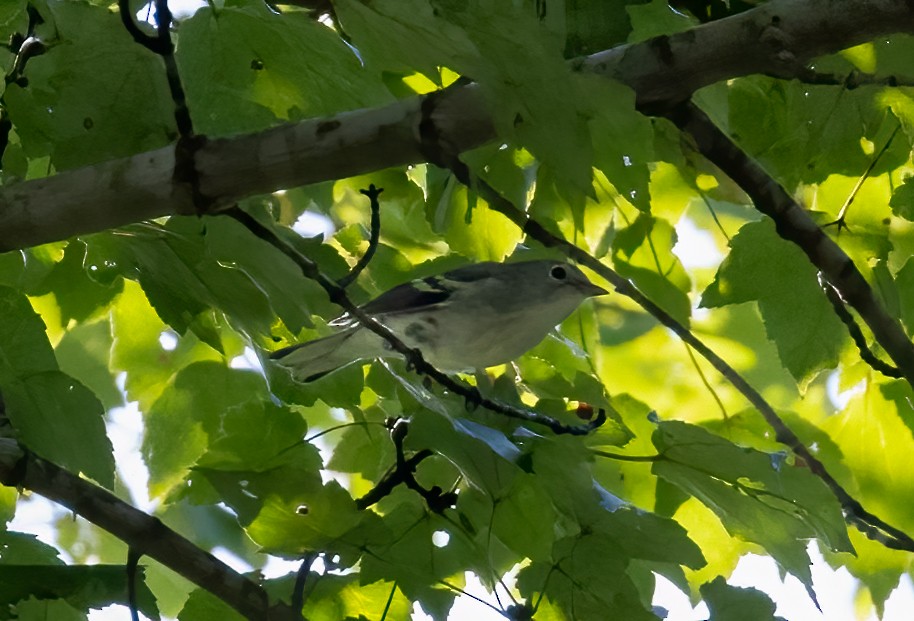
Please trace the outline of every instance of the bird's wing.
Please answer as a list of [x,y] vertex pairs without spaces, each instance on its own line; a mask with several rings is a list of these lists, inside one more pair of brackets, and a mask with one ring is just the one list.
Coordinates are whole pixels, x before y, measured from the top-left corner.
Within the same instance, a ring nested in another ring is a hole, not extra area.
[[400,285],[384,293],[361,307],[367,314],[376,315],[415,310],[432,306],[441,303],[449,298],[455,288],[438,277],[429,277]]
[[[448,300],[452,294],[466,283],[476,282],[491,277],[491,263],[478,263],[455,269],[444,273],[439,276],[432,276],[405,283],[391,289],[360,307],[363,311],[371,315],[380,315],[407,312],[430,307]],[[347,313],[332,322],[332,325],[351,325],[352,319]]]

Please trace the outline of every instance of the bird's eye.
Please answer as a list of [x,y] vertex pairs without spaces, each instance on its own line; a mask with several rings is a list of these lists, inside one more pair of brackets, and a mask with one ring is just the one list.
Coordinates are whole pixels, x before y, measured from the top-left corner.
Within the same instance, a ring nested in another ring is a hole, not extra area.
[[564,266],[557,265],[550,268],[550,276],[555,279],[561,281],[566,279],[568,274]]

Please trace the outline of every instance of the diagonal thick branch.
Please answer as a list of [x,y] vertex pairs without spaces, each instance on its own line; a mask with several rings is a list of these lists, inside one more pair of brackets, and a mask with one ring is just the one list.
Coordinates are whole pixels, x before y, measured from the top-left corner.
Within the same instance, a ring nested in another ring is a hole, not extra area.
[[[425,97],[415,97],[377,108],[346,112],[330,117],[284,125],[253,134],[208,141],[196,145],[191,163],[174,145],[42,179],[0,187],[0,253],[171,214],[197,212],[197,204],[230,205],[247,196],[424,161],[419,125]],[[749,11],[676,34],[613,48],[573,62],[574,69],[617,80],[635,89],[639,108],[647,111],[687,99],[696,89],[724,80],[756,73],[794,76],[807,60],[896,32],[914,32],[914,5],[903,0],[774,0]],[[461,153],[498,138],[479,85],[469,83],[440,92],[434,120],[442,148]]]
[[845,303],[837,289],[832,284],[823,281],[820,276],[820,284],[835,313],[846,328],[848,332],[859,351],[861,359],[878,372],[888,377],[899,379],[903,377],[901,371],[895,367],[883,361],[870,349],[865,336],[852,315],[845,307]]
[[271,603],[268,594],[260,585],[236,572],[224,563],[166,526],[159,520],[136,509],[107,491],[52,463],[35,455],[22,447],[13,438],[0,438],[0,483],[8,486],[28,489],[69,509],[112,534],[128,545],[133,555],[141,554],[153,558],[225,602],[246,618],[254,620],[269,619],[277,621],[301,620],[301,614],[282,602]]
[[914,345],[905,333],[899,321],[887,312],[861,273],[850,258],[809,216],[806,212],[760,165],[747,155],[735,144],[693,103],[687,101],[666,114],[680,129],[693,137],[700,152],[719,167],[749,195],[757,209],[774,220],[778,234],[785,239],[796,244],[830,284],[838,290],[840,297],[856,310],[872,331],[877,341],[891,358],[909,384],[914,388]]

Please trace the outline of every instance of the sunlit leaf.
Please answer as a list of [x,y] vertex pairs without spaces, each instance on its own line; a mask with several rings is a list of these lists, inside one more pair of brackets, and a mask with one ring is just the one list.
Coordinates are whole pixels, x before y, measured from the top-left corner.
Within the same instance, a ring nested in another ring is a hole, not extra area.
[[654,435],[654,443],[661,457],[652,464],[652,471],[702,501],[718,515],[730,533],[745,540],[760,544],[785,568],[811,588],[812,579],[805,549],[797,543],[817,536],[834,550],[852,551],[840,507],[832,493],[821,480],[805,469],[787,464],[783,457],[740,447],[695,426],[673,421],[660,424]]
[[762,620],[783,621],[782,617],[774,616],[775,605],[765,593],[756,589],[735,587],[727,584],[723,578],[719,577],[712,582],[702,586],[701,590],[702,596],[708,605],[713,619],[724,621],[735,621],[748,618]]
[[60,371],[44,331],[44,324],[34,312],[25,297],[10,289],[0,287],[0,314],[4,319],[0,328],[0,381],[6,413],[23,444],[40,455],[87,475],[110,488],[114,483],[114,461],[111,444],[105,433],[102,407],[95,395],[81,383]]
[[729,304],[757,301],[769,337],[777,346],[781,360],[799,382],[803,383],[820,370],[834,366],[846,338],[846,332],[818,284],[815,269],[797,247],[778,237],[770,221],[746,224],[732,240],[730,254],[720,268],[715,280],[702,295],[702,307],[713,308]]

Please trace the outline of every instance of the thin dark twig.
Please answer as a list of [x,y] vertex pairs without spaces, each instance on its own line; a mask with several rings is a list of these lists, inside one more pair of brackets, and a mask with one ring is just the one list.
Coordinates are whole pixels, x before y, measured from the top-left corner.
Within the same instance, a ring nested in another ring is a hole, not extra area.
[[546,593],[546,589],[551,578],[552,574],[557,568],[557,564],[553,563],[550,566],[546,576],[543,581],[542,587],[539,590],[538,596],[532,608],[532,612],[535,614]]
[[161,54],[159,47],[161,44],[157,36],[153,36],[144,31],[137,23],[131,9],[129,0],[118,0],[119,15],[122,23],[127,31],[136,42],[157,54]]
[[181,138],[188,139],[194,136],[194,132],[185,92],[183,87],[174,53],[174,46],[171,39],[170,30],[173,17],[166,0],[155,0],[157,31],[158,38],[162,43],[163,52],[159,52],[164,61],[171,96],[175,107],[174,114],[177,127]]
[[344,423],[320,431],[304,439],[304,443],[309,443],[318,438],[334,431],[354,426],[364,426],[375,425],[385,427],[387,426],[379,421],[352,421],[354,422]]
[[295,262],[305,276],[317,282],[327,293],[331,301],[341,307],[367,329],[383,338],[394,350],[405,357],[409,367],[418,373],[430,378],[448,390],[464,398],[468,402],[505,416],[548,427],[557,434],[586,435],[606,422],[606,412],[601,408],[592,421],[581,425],[568,425],[552,417],[516,407],[481,395],[478,390],[443,373],[425,360],[420,350],[409,347],[388,329],[353,303],[340,285],[321,272],[316,263],[300,253],[271,230],[236,205],[219,213],[235,219],[250,230],[253,234],[274,246]]
[[365,509],[390,493],[398,484],[403,484],[423,497],[430,510],[437,513],[442,513],[446,508],[454,506],[458,496],[454,491],[444,492],[439,486],[434,486],[430,489],[426,489],[419,484],[414,475],[416,468],[421,461],[433,455],[432,451],[424,449],[408,459],[405,457],[403,443],[408,432],[408,421],[404,419],[397,419],[392,424],[390,431],[391,438],[394,444],[396,453],[396,463],[393,469],[383,477],[381,481],[371,490],[367,494],[356,501],[356,506],[361,509]]
[[846,306],[837,289],[820,277],[820,283],[835,313],[846,327],[860,354],[861,359],[878,372],[888,377],[895,378],[900,378],[904,377],[899,369],[879,359],[869,347],[865,336]]
[[9,135],[13,127],[5,99],[6,90],[14,83],[24,88],[28,82],[24,74],[26,65],[30,59],[43,54],[47,51],[47,45],[35,35],[35,28],[44,22],[39,11],[30,3],[27,7],[28,23],[27,31],[25,37],[20,33],[15,33],[11,35],[8,48],[15,56],[13,63],[9,71],[4,77],[4,81],[7,88],[0,97],[0,158],[1,160],[9,143]]
[[442,579],[438,579],[438,583],[463,596],[468,597],[488,607],[503,616],[506,616],[505,612],[489,602],[475,595],[466,591],[465,590]]
[[397,587],[397,583],[395,582],[391,585],[391,590],[381,616],[380,621],[386,621],[387,615],[390,609]]
[[408,420],[401,419],[396,422],[391,430],[391,437],[394,443],[396,452],[396,467],[395,474],[399,476],[407,487],[422,496],[430,510],[436,513],[441,513],[446,509],[456,504],[457,496],[456,492],[444,492],[439,486],[434,486],[430,489],[426,489],[419,484],[414,475],[416,467],[410,465],[405,457],[403,443],[408,432]]
[[835,226],[840,234],[841,228],[847,228],[846,217],[848,210],[866,179],[868,178],[880,159],[888,149],[901,127],[900,120],[895,128],[881,149],[875,154],[867,168],[857,181],[854,187],[841,208],[835,221],[825,224],[824,227]]
[[137,575],[138,562],[142,554],[134,548],[129,547],[126,566],[127,581],[128,603],[130,609],[132,621],[139,621],[136,581]]
[[718,229],[727,241],[729,243],[731,239],[719,218],[717,211],[711,203],[706,193],[698,188],[696,184],[696,189],[700,196]]
[[20,33],[13,33],[10,37],[8,49],[15,57],[9,72],[5,75],[5,84],[8,86],[15,83],[25,86],[21,81],[24,76],[25,67],[30,59],[44,54],[48,47],[44,41],[38,38],[35,31],[38,26],[44,23],[44,19],[35,7],[30,2],[26,9],[28,20],[27,30],[24,36]]
[[156,36],[148,34],[139,26],[130,10],[129,0],[119,0],[118,4],[121,20],[128,32],[137,43],[163,58],[171,97],[174,104],[174,116],[180,139],[177,151],[179,161],[176,166],[180,175],[193,185],[195,197],[195,204],[199,209],[204,205],[198,197],[196,178],[192,164],[194,151],[200,146],[198,141],[193,139],[195,135],[185,93],[174,54],[174,46],[170,32],[173,16],[166,0],[154,0],[156,29]]
[[291,600],[291,607],[297,611],[302,611],[305,601],[304,591],[309,573],[314,562],[320,554],[316,552],[311,552],[304,557],[300,566],[297,572]]
[[367,493],[355,501],[357,508],[363,510],[379,501],[391,493],[396,486],[404,482],[403,477],[404,472],[412,473],[423,460],[434,455],[432,451],[428,449],[423,449],[407,459],[402,465],[399,463],[387,474]]
[[649,455],[628,455],[615,453],[597,449],[590,449],[590,452],[599,456],[621,461],[640,462],[654,462],[663,459],[663,456],[659,454]]
[[370,184],[368,189],[361,189],[359,191],[370,199],[371,216],[369,246],[366,252],[348,274],[338,281],[341,287],[345,288],[349,286],[367,266],[375,254],[379,242],[380,230],[380,205],[378,199],[379,195],[383,192],[384,188],[376,188],[374,184]]
[[684,343],[688,355],[702,383],[711,395],[719,408],[725,421],[730,420],[726,409],[720,397],[712,385],[711,385],[704,372],[701,368],[692,350],[688,345]]
[[890,87],[909,86],[914,86],[914,81],[892,75],[881,77],[875,75],[854,70],[843,76],[838,74],[821,73],[810,69],[806,69],[791,77],[804,84],[828,86],[840,86],[848,90],[852,90],[862,86],[886,86]]

